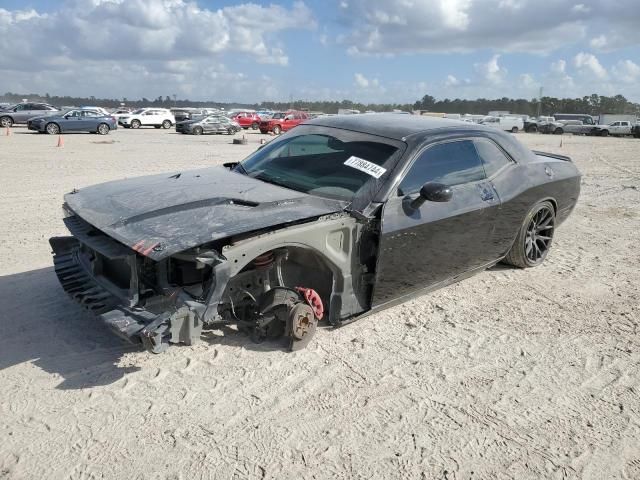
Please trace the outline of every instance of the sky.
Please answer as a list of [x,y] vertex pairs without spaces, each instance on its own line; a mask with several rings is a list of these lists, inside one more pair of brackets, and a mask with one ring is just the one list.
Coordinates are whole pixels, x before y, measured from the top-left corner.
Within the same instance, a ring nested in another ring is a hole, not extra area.
[[426,94],[439,98],[536,98],[542,86],[544,95],[573,98],[591,94],[610,95],[620,94],[640,103],[640,0],[280,0],[243,2],[201,0],[0,0],[0,91],[109,98],[155,98],[161,96],[228,102],[256,102],[268,100],[351,100],[369,103],[412,103]]

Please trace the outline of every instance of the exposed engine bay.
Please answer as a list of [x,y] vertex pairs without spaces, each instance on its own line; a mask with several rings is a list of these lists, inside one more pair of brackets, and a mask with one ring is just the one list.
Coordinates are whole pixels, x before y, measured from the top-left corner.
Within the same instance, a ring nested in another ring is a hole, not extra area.
[[[198,340],[203,330],[232,325],[256,342],[282,340],[283,346],[290,351],[304,348],[310,341],[322,319],[335,326],[368,308],[370,300],[372,272],[375,267],[375,236],[347,214],[338,214],[277,230],[228,239],[189,249],[160,260],[153,260],[145,255],[147,247],[128,249],[70,212],[65,222],[74,237],[55,237],[50,240],[54,253],[56,272],[64,289],[77,301],[94,312],[118,335],[134,343],[140,342],[151,352],[160,353],[173,343],[191,344]],[[356,252],[356,245],[366,245],[368,252]],[[355,242],[364,232],[369,241]]]

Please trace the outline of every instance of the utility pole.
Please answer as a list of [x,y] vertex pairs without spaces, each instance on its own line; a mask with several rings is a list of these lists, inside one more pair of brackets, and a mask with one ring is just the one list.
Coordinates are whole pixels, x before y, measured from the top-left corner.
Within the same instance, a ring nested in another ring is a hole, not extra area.
[[539,118],[541,114],[541,101],[543,93],[543,88],[541,85],[539,92],[538,102],[537,111],[537,118]]
[[177,105],[176,100],[176,96],[177,98],[176,94],[173,94],[174,103],[174,107],[178,106]]

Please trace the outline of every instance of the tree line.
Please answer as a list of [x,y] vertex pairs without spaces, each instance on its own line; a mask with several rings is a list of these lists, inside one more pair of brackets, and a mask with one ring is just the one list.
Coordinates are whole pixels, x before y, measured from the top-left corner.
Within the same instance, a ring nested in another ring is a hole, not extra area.
[[594,94],[580,98],[566,98],[544,97],[537,99],[513,99],[505,97],[498,99],[439,99],[427,94],[412,104],[397,104],[393,103],[379,104],[365,104],[348,100],[336,101],[312,101],[298,100],[290,102],[282,102],[264,101],[256,104],[207,101],[195,101],[167,96],[160,96],[154,99],[143,98],[139,99],[114,99],[90,97],[57,96],[34,94],[22,94],[7,92],[0,98],[0,102],[16,103],[24,99],[31,101],[49,103],[60,107],[89,105],[115,108],[124,104],[130,108],[153,107],[212,107],[228,109],[234,108],[267,109],[274,110],[301,109],[329,113],[337,113],[339,109],[356,109],[362,112],[369,111],[379,112],[397,110],[407,111],[418,110],[447,113],[486,114],[490,111],[506,111],[534,116],[539,115],[551,115],[557,112],[568,113],[582,113],[594,115],[605,113],[640,115],[640,104],[631,102],[621,95],[608,97]]

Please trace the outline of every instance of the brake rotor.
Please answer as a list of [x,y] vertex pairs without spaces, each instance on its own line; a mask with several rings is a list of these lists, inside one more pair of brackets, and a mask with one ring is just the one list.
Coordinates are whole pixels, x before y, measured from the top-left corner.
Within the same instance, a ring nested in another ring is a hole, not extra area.
[[289,313],[289,327],[288,329],[290,341],[289,347],[291,351],[299,350],[305,347],[311,340],[316,330],[318,321],[311,307],[305,303],[299,302],[292,307]]

